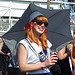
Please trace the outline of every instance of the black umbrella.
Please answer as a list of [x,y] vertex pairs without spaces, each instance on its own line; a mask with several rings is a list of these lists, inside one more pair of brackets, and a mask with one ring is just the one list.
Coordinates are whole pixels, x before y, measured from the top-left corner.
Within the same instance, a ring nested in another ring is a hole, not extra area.
[[48,24],[48,28],[47,26],[48,31],[47,36],[48,40],[50,40],[52,44],[52,49],[58,49],[58,51],[72,41],[73,39],[71,35],[70,26],[70,19],[69,18],[70,14],[70,10],[67,9],[61,10],[62,9],[58,10],[51,10],[42,8],[35,5],[31,3],[22,16],[18,22],[6,33],[2,36],[2,37],[4,41],[11,51],[11,52],[15,51],[17,43],[22,39],[25,38],[25,31],[23,30],[25,25],[28,23],[30,14],[35,11],[39,11],[40,12],[48,18],[49,23]]

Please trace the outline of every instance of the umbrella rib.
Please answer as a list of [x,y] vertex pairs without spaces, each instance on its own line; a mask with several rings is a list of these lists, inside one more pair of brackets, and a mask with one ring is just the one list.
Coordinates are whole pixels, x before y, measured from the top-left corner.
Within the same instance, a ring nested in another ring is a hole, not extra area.
[[[59,11],[53,15],[49,17],[48,18],[48,19],[57,14],[61,12],[63,10],[61,10]],[[64,10],[65,10],[65,9],[64,8]]]

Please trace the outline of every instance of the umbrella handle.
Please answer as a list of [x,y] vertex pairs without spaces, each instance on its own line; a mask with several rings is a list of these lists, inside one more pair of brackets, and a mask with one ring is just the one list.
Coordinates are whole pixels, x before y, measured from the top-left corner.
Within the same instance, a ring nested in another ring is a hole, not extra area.
[[[50,50],[50,55],[54,55],[52,54],[57,55],[57,52],[53,49]],[[53,54],[53,52],[54,52],[54,53]]]

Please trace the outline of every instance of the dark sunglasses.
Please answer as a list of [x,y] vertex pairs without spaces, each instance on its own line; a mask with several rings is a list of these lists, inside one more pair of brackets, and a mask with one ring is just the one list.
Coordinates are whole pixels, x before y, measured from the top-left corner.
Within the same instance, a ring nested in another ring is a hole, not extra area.
[[44,24],[46,28],[48,26],[48,22],[44,22],[40,20],[36,20],[37,24],[41,25]]

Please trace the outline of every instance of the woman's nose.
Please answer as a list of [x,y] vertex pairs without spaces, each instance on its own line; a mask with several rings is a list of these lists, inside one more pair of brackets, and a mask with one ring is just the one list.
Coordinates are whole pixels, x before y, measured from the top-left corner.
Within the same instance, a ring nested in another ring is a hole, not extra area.
[[41,26],[45,26],[43,22]]

